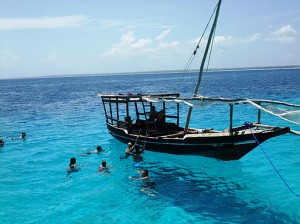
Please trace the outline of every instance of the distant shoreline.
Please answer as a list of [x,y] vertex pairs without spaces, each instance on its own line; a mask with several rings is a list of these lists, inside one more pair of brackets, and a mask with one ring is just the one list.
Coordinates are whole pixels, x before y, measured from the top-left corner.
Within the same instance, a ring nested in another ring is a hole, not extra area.
[[[0,80],[10,80],[29,79],[56,78],[87,77],[91,77],[100,76],[104,77],[107,76],[128,75],[136,75],[155,74],[164,73],[168,74],[173,73],[180,73],[184,71],[182,70],[162,70],[158,71],[148,71],[130,72],[126,72],[104,73],[99,73],[81,74],[59,75],[40,76],[28,77],[6,78],[0,78]],[[290,66],[269,66],[253,67],[221,68],[213,68],[203,72],[213,72],[232,71],[237,71],[258,70],[269,70],[290,69],[300,69],[300,65],[294,65]],[[197,69],[190,69],[192,70],[188,70],[188,72],[195,72],[200,71]]]

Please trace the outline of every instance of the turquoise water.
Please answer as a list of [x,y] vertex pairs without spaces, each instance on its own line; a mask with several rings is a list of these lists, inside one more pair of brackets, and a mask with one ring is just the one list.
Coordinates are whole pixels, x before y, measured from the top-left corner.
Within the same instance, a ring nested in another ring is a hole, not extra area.
[[[36,79],[0,80],[0,115],[1,119],[0,136],[4,138],[5,144],[0,150],[0,196],[0,223],[135,223],[300,223],[300,200],[288,190],[267,160],[259,147],[240,160],[227,162],[196,156],[181,156],[150,152],[144,153],[144,160],[137,168],[131,158],[121,159],[126,146],[113,138],[107,133],[102,105],[95,93],[162,92],[180,91],[185,96],[189,96],[196,78],[195,72],[187,75],[159,73],[159,74],[128,75],[109,77],[102,76]],[[201,92],[208,95],[230,97],[266,98],[300,104],[300,69],[285,70],[230,71],[206,73],[203,81],[206,88]],[[300,194],[300,145],[299,136],[288,134],[266,141],[262,146],[293,191]],[[201,118],[192,120],[192,126],[201,125],[204,120],[209,127],[225,128],[228,124],[228,109],[215,106],[217,110],[204,115],[195,111]],[[149,169],[151,178],[156,182],[156,191],[140,192],[142,182],[132,180],[128,177],[137,175],[137,170]],[[289,125],[294,129],[300,131],[300,127],[263,114],[262,121],[268,124]],[[77,158],[77,164],[82,164],[82,169],[78,172],[67,175],[66,169],[72,156]],[[100,174],[96,171],[104,158],[113,167],[109,174]],[[240,111],[236,111],[234,116],[243,115],[235,124],[241,124],[251,118],[251,111],[247,109]],[[98,144],[106,150],[99,155],[94,154],[84,157],[79,154],[83,151],[95,149]],[[26,131],[28,138],[24,140],[12,140],[10,138],[20,136],[21,131]],[[222,117],[216,122],[217,115]]]

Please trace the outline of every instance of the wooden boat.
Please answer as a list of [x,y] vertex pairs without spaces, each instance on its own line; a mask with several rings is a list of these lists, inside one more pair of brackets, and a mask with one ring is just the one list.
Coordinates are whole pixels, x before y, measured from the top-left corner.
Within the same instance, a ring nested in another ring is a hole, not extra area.
[[[286,104],[282,102],[278,102],[263,100],[237,99],[227,99],[204,97],[197,96],[198,90],[200,83],[206,58],[213,39],[217,22],[221,1],[219,0],[214,11],[215,16],[206,47],[200,68],[198,81],[196,85],[193,97],[184,99],[180,97],[180,93],[144,94],[97,94],[101,97],[105,114],[107,129],[112,136],[124,143],[134,142],[138,139],[139,143],[145,145],[145,149],[152,151],[175,154],[186,154],[199,155],[224,160],[238,160],[255,148],[259,144],[271,138],[287,133],[291,131],[289,127],[281,127],[262,125],[260,119],[262,110],[267,111],[262,104],[282,105],[294,107],[300,107],[299,105]],[[218,131],[211,129],[198,129],[189,127],[190,120],[194,106],[200,102],[200,104],[212,103],[228,103],[230,106],[230,121],[229,126],[226,130]],[[243,126],[233,127],[233,106],[237,104],[250,104],[258,108],[257,120],[252,123],[245,123]],[[180,113],[181,104],[188,105],[188,110],[184,128],[180,126],[181,112]],[[162,109],[158,112],[153,109],[154,104]],[[198,44],[193,54],[198,50]]]

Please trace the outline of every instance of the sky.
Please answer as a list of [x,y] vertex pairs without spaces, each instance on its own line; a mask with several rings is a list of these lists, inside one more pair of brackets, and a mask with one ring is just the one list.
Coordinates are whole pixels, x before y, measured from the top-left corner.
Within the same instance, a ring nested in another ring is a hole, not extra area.
[[[200,38],[218,0],[43,0],[0,0],[0,79],[45,76],[114,73],[171,70],[180,70],[184,69]],[[210,61],[210,68],[229,68],[300,65],[300,0],[253,0],[249,1],[235,0],[223,0],[214,41],[214,46]],[[195,69],[199,68],[204,47],[200,44],[200,49],[190,69]]]

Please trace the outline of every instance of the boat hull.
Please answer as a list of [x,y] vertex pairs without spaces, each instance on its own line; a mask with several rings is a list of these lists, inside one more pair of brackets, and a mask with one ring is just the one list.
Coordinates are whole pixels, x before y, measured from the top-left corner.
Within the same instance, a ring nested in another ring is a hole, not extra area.
[[251,132],[249,131],[243,134],[231,135],[209,134],[187,135],[183,137],[178,137],[174,138],[161,136],[162,137],[151,137],[140,135],[129,134],[123,129],[107,124],[107,127],[110,134],[118,140],[125,143],[131,142],[135,142],[138,135],[140,144],[146,144],[146,150],[181,155],[197,155],[214,158],[222,160],[238,160],[258,146],[257,140],[260,144],[261,143],[269,139],[289,132],[290,128],[277,128],[273,130],[264,131],[255,131]]

